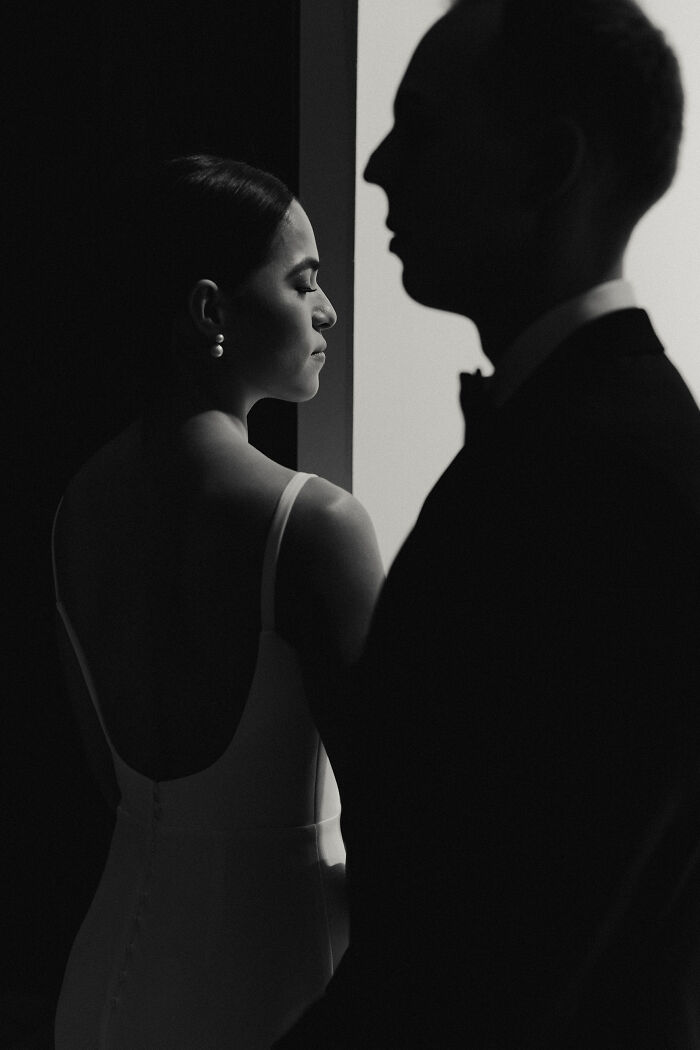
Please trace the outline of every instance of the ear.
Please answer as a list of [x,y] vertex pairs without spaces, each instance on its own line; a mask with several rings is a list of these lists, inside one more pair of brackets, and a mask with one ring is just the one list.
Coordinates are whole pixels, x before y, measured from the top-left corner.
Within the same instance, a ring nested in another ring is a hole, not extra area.
[[553,202],[566,195],[578,181],[582,173],[588,149],[588,145],[584,131],[576,121],[570,118],[559,118],[541,131],[531,143],[529,170],[523,179],[523,201],[529,205],[536,206]]
[[222,298],[218,286],[212,281],[208,279],[200,279],[191,289],[188,299],[188,313],[196,331],[209,341],[213,341],[214,337],[221,331],[223,320]]

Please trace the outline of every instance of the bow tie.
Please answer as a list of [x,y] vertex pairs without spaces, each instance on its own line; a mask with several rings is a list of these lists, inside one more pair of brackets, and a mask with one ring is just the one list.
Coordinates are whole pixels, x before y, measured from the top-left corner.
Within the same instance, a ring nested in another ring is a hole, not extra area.
[[476,426],[483,424],[491,415],[495,407],[492,397],[492,377],[486,377],[478,370],[473,373],[461,373],[460,378],[461,384],[460,401],[468,432]]

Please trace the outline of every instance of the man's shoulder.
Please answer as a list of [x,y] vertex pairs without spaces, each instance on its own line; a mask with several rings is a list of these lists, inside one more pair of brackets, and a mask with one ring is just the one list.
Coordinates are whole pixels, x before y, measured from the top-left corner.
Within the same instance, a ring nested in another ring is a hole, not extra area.
[[503,446],[522,449],[522,457],[552,459],[565,465],[568,457],[580,462],[603,460],[610,464],[646,460],[650,469],[656,461],[662,470],[674,460],[700,457],[700,410],[681,375],[667,356],[645,311],[636,308],[617,311],[585,324],[567,339],[501,410],[500,431]]
[[593,349],[580,374],[579,388],[573,391],[567,410],[567,442],[580,456],[590,453],[594,461],[608,464],[611,470],[633,470],[661,483],[665,479],[683,487],[696,488],[700,473],[700,410],[685,381],[666,354],[632,344],[628,348],[621,344],[613,354]]
[[568,514],[567,507],[617,507],[622,515],[640,504],[639,493],[649,500],[662,499],[671,518],[678,507],[695,507],[700,517],[700,412],[685,382],[661,349],[636,353],[636,348],[617,345],[617,353],[601,354],[594,344],[535,379],[511,402],[497,409],[490,433],[478,435],[471,442],[468,425],[465,445],[426,497],[420,516],[397,562],[394,575],[419,571],[425,575],[447,558],[454,567],[465,565],[457,555],[471,550],[466,571],[472,573],[485,549],[514,553],[540,532],[545,521],[548,533],[553,516]]

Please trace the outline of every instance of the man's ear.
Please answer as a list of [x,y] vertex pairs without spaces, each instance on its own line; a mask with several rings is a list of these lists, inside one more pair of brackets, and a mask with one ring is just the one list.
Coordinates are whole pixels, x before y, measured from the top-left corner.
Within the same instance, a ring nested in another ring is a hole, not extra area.
[[526,165],[522,181],[522,199],[525,204],[533,207],[552,202],[564,196],[576,184],[582,172],[587,154],[588,145],[585,133],[575,120],[568,118],[559,118],[540,131],[529,144],[529,161]]
[[212,341],[221,330],[223,319],[221,295],[218,286],[209,279],[201,279],[192,287],[188,299],[188,312],[195,330],[207,340]]

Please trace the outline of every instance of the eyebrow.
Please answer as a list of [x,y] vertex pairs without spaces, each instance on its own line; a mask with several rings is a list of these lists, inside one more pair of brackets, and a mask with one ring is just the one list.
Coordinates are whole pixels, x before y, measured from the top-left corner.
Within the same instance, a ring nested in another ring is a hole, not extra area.
[[290,277],[309,269],[316,271],[319,269],[320,264],[319,260],[312,257],[307,257],[293,267],[286,276]]

